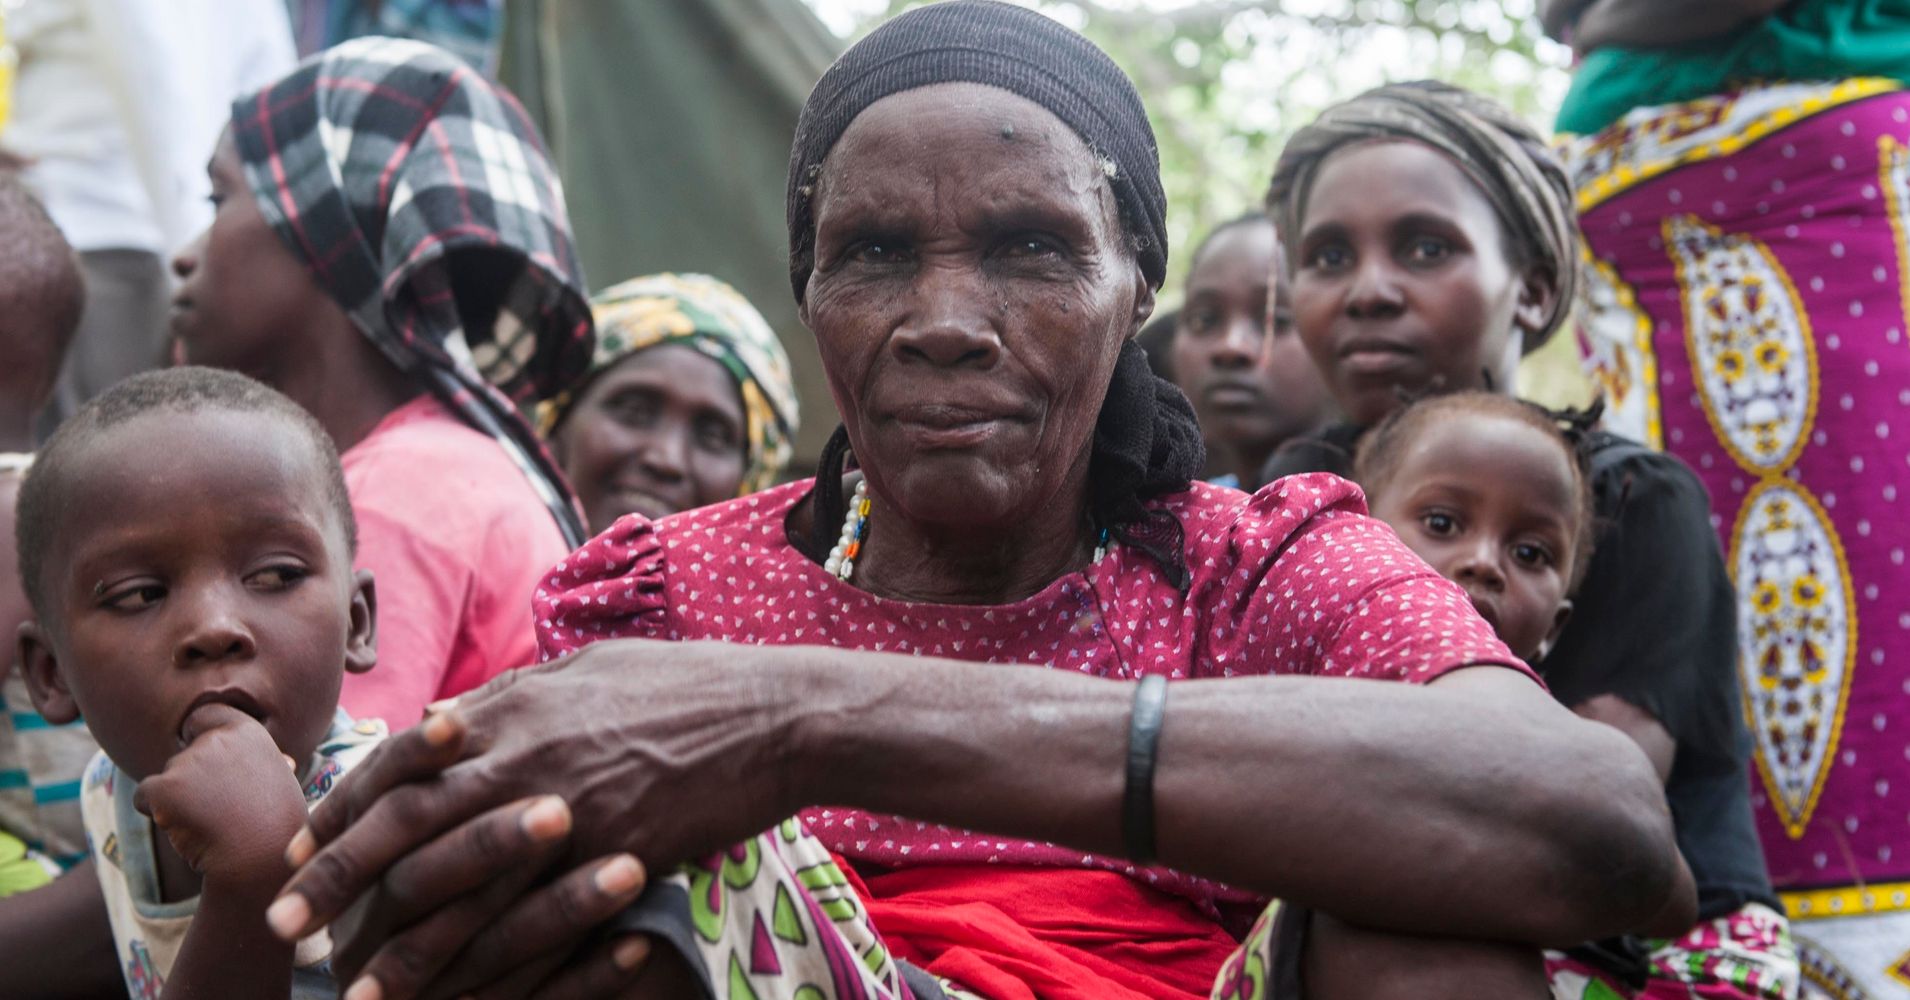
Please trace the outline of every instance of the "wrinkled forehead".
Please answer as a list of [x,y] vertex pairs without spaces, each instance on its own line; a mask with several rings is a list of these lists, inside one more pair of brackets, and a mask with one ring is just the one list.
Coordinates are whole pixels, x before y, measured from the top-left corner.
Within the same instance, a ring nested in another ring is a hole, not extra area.
[[1118,224],[1118,211],[1108,178],[1113,163],[1097,153],[1060,118],[1036,102],[1002,89],[978,83],[950,82],[901,91],[873,102],[850,123],[823,161],[817,180],[814,200],[819,224],[833,201],[837,206],[866,199],[880,205],[898,194],[921,191],[930,184],[941,202],[979,206],[994,198],[1043,198],[1096,206]]

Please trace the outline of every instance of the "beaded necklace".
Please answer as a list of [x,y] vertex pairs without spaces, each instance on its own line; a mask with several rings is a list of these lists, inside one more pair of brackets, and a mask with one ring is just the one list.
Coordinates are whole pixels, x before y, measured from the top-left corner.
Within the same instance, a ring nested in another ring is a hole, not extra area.
[[[848,505],[839,539],[824,562],[825,570],[845,582],[852,576],[855,561],[867,536],[872,505],[867,493],[866,479],[857,483],[852,500]],[[1104,528],[1099,531],[1097,546],[1093,552],[1092,563],[1099,563],[1105,556],[1109,542],[1109,532]]]

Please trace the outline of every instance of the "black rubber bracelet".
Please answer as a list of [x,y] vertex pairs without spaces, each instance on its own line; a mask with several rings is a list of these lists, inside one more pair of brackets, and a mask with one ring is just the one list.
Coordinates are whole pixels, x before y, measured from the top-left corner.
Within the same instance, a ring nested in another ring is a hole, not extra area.
[[1167,684],[1165,676],[1151,675],[1142,679],[1137,687],[1131,713],[1123,808],[1123,837],[1128,859],[1146,865],[1154,860],[1156,847],[1153,785],[1165,704]]

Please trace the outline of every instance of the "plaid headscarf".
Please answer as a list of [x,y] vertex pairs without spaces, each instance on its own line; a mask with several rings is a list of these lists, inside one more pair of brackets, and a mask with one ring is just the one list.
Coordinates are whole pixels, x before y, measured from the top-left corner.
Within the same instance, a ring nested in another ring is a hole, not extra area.
[[518,408],[556,394],[583,373],[590,360],[593,338],[585,290],[558,179],[536,130],[515,99],[447,52],[422,43],[377,37],[351,40],[313,56],[283,79],[234,103],[231,129],[247,178],[266,219],[325,289],[396,366],[422,381],[466,421],[496,439],[525,473],[574,547],[587,538],[582,518],[564,480]]
[[[1267,198],[1268,211],[1275,216],[1284,242],[1300,238],[1304,209],[1321,164],[1333,153],[1354,142],[1403,139],[1421,143],[1447,156],[1469,176],[1487,198],[1514,241],[1555,279],[1556,295],[1540,334],[1524,343],[1527,351],[1538,348],[1561,326],[1574,301],[1579,256],[1572,184],[1559,160],[1538,132],[1503,106],[1463,89],[1434,80],[1382,86],[1331,108],[1289,140],[1280,157]],[[1290,272],[1298,265],[1290,241],[1287,266]]]
[[706,275],[666,273],[630,279],[601,292],[592,300],[598,339],[590,371],[573,388],[549,401],[540,409],[541,424],[547,437],[565,420],[572,405],[598,376],[635,354],[660,345],[683,344],[720,363],[736,381],[744,405],[747,447],[745,472],[738,495],[747,495],[772,486],[790,461],[799,424],[797,396],[788,357],[771,327],[758,311],[730,285]]

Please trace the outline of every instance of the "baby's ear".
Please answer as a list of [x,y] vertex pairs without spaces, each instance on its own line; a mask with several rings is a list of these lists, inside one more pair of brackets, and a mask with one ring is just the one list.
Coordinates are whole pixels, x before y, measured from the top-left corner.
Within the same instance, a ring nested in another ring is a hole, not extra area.
[[1573,610],[1573,602],[1565,598],[1559,602],[1551,629],[1540,646],[1535,659],[1540,661],[1544,660],[1556,643],[1570,620]]
[[61,725],[75,721],[80,715],[79,708],[62,676],[56,654],[43,626],[37,621],[27,621],[19,626],[16,646],[20,667],[35,709],[50,724]]
[[360,569],[355,571],[352,586],[350,616],[346,652],[345,669],[350,673],[365,673],[376,665],[376,590],[373,575],[370,570]]

